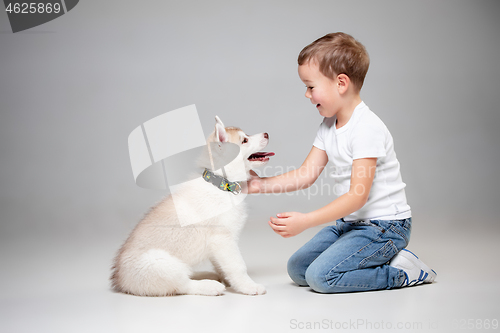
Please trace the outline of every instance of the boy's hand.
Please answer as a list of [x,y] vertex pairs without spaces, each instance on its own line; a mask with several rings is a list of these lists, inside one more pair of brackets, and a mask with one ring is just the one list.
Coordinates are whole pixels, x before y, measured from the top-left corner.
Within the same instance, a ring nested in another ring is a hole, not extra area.
[[288,238],[296,235],[307,229],[309,227],[308,223],[308,219],[307,215],[302,213],[296,212],[289,212],[277,214],[277,218],[271,217],[268,223],[275,232],[285,238]]
[[260,193],[261,189],[261,178],[252,170],[250,170],[250,178],[247,182],[248,195],[249,194],[256,193]]

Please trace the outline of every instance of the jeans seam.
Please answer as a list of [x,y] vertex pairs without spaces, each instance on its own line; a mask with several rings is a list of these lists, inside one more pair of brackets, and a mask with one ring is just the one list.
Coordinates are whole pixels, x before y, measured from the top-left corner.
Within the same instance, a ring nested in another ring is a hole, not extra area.
[[[380,252],[382,252],[380,254],[381,256],[385,256],[382,254],[387,251],[381,251],[388,247],[392,248],[392,249],[395,255],[398,252],[396,247],[391,239],[389,239],[382,247],[369,256],[366,257],[359,263],[358,268],[361,269],[365,268],[364,265],[365,263],[369,261],[369,259],[375,258],[375,255]],[[388,258],[388,259],[389,260],[391,257]]]
[[[375,240],[374,240],[367,244],[357,251],[353,253],[340,262],[336,265],[325,275],[325,279],[328,285],[332,286],[326,278],[339,266],[346,261],[356,254],[360,252],[365,249],[365,248],[378,241],[382,238],[382,234]],[[359,268],[359,265],[358,266]]]
[[350,288],[354,287],[358,288],[362,288],[370,290],[374,290],[373,287],[374,286],[366,285],[349,285],[345,284],[341,285],[338,284],[332,285],[327,281],[328,285],[331,287],[333,286],[337,288],[337,287],[344,288]]
[[[307,282],[305,276],[307,271],[309,268],[314,262],[325,250],[321,252],[312,260],[311,260],[310,264],[307,266],[303,272],[304,276],[304,282],[305,280],[307,284]],[[326,227],[323,229],[327,228],[329,227]],[[330,244],[330,245],[331,246],[333,243]],[[337,229],[338,231],[338,226]]]
[[403,220],[402,227],[406,230],[411,230],[411,218],[410,218]]
[[373,226],[377,228],[382,232],[384,232],[386,229],[381,226],[374,223],[370,221],[371,222],[369,222],[371,226]]
[[392,231],[399,235],[405,240],[405,241],[406,246],[409,242],[407,237],[396,228],[392,225],[391,224],[390,228]]

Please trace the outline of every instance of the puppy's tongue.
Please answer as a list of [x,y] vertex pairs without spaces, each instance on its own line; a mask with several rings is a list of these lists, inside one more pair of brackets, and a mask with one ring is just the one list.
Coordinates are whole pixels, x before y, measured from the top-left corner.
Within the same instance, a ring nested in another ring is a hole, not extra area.
[[249,156],[248,160],[259,160],[268,159],[268,156],[273,156],[276,154],[272,152],[258,152]]

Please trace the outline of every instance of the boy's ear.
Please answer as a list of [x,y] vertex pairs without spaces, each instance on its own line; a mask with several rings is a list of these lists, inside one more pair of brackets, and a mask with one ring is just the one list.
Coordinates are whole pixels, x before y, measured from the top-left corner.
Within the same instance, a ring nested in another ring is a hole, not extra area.
[[225,129],[224,125],[218,116],[215,116],[216,121],[215,128],[215,138],[216,142],[227,142],[228,140],[228,136]]
[[348,89],[351,83],[350,82],[350,78],[345,74],[339,74],[337,77],[338,90],[340,94],[341,94],[345,93]]

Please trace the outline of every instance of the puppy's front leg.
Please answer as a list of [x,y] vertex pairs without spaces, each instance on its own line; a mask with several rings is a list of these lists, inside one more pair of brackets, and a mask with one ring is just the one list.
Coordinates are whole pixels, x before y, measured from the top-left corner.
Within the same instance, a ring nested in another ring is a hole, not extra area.
[[256,283],[248,276],[246,266],[240,252],[236,242],[233,238],[228,235],[215,235],[210,247],[211,247],[211,261],[216,267],[216,269],[222,271],[222,272],[232,288],[233,288],[238,292],[249,295],[261,295],[266,293],[265,286]]

